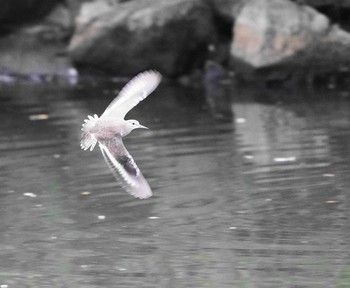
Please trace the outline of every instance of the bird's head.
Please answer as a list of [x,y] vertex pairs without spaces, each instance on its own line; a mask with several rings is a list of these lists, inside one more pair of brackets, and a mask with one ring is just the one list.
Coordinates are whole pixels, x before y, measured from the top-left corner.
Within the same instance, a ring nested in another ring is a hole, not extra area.
[[148,129],[147,127],[140,124],[137,120],[131,119],[130,120],[126,120],[126,124],[125,131],[126,129],[126,134],[130,133],[131,131],[138,128],[147,129]]

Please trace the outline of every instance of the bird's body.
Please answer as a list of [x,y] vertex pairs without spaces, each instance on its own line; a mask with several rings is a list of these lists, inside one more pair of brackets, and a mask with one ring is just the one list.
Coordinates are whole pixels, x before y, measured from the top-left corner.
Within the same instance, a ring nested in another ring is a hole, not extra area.
[[149,95],[158,85],[161,79],[161,75],[157,72],[153,71],[147,71],[136,76],[125,86],[100,117],[96,115],[88,117],[84,122],[82,130],[81,144],[81,148],[85,150],[89,149],[92,151],[97,143],[98,143],[105,160],[115,177],[122,182],[125,189],[132,195],[138,198],[142,199],[150,197],[152,193],[151,189],[132,157],[123,145],[122,138],[129,134],[133,130],[137,128],[147,128],[141,125],[137,120],[124,120],[125,115],[135,106]]

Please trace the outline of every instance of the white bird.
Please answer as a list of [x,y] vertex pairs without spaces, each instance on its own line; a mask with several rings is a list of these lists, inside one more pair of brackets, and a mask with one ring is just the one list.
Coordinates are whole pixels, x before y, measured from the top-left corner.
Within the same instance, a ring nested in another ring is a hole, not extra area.
[[147,71],[139,74],[127,83],[117,96],[109,105],[100,118],[96,114],[93,116],[88,115],[88,119],[85,119],[82,125],[81,148],[85,150],[90,149],[91,152],[98,143],[104,158],[116,179],[121,181],[126,191],[135,197],[142,199],[149,198],[152,194],[152,190],[132,157],[123,144],[122,137],[126,136],[133,130],[137,128],[149,129],[142,125],[136,120],[124,120],[125,115],[134,107],[156,89],[161,80],[161,74],[155,71]]

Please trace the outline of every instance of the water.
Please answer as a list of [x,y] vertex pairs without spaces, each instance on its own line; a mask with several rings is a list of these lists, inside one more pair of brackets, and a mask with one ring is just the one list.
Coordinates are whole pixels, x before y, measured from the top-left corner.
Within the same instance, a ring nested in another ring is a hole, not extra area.
[[[350,101],[334,92],[325,92],[314,99],[308,91],[296,98],[298,92],[224,88],[218,92],[219,103],[212,93],[165,84],[127,115],[152,129],[135,131],[125,139],[125,144],[153,188],[154,197],[146,200],[137,200],[122,191],[109,171],[98,148],[92,152],[82,151],[79,146],[81,122],[89,114],[101,114],[122,84],[116,82],[99,85],[90,82],[83,85],[47,84],[36,85],[25,82],[0,86],[0,121],[1,125],[0,146],[0,283],[1,287],[205,287],[350,287],[349,227]],[[227,94],[227,90],[231,91],[232,103]],[[266,101],[279,98],[284,101]],[[258,98],[264,93],[264,101]]]

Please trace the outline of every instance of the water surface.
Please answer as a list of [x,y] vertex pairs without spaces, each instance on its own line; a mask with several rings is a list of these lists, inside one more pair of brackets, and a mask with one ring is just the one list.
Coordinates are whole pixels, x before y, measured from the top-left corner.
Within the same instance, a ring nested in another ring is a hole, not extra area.
[[[133,110],[128,117],[137,119],[152,130],[133,131],[125,140],[125,144],[153,188],[154,197],[139,201],[121,190],[108,169],[99,150],[89,152],[80,150],[79,143],[81,123],[87,114],[101,114],[122,83],[85,83],[74,86],[63,84],[34,84],[25,82],[0,85],[0,167],[0,258],[0,287],[219,287],[350,287],[349,231],[350,101],[334,92],[325,92],[314,100],[310,92],[264,91],[264,100],[260,99],[261,90],[226,88],[216,96],[204,91],[164,84],[153,94]],[[266,101],[266,97],[280,100]]]

